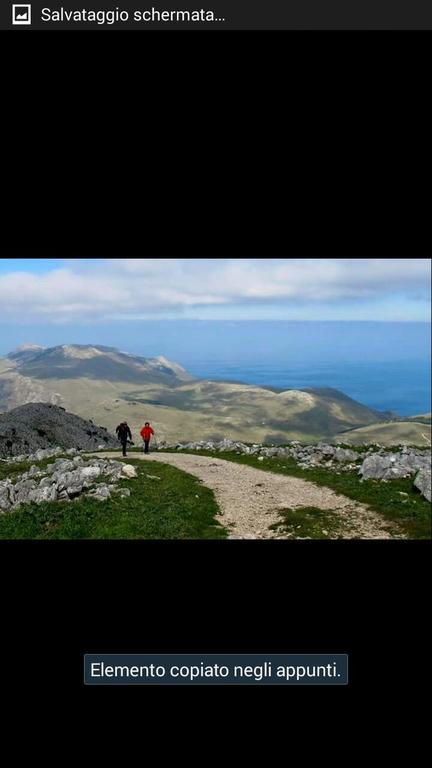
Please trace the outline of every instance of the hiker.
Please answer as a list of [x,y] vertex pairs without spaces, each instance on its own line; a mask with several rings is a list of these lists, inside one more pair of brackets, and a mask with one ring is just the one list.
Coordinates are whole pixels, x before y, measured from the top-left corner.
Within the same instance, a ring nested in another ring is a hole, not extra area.
[[132,443],[132,436],[131,431],[126,421],[123,421],[116,429],[116,433],[118,438],[121,443],[124,457],[127,456],[126,450],[127,446],[128,438]]
[[149,454],[149,447],[152,435],[156,434],[155,433],[151,426],[149,422],[146,422],[143,428],[140,433],[143,439],[144,443],[144,453]]

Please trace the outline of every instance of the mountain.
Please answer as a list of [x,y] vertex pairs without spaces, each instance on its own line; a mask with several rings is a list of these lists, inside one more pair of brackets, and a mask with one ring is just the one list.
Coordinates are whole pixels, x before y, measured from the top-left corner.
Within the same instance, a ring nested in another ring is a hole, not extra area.
[[66,449],[71,448],[86,450],[95,450],[101,445],[111,448],[118,448],[118,441],[114,436],[109,434],[107,430],[66,411],[62,408],[45,403],[30,403],[14,409],[5,414],[0,415],[0,456],[20,455],[32,453],[39,449],[53,448],[59,446]]
[[31,345],[26,345],[7,356],[8,360],[15,364],[21,375],[39,379],[63,379],[80,378],[109,379],[113,381],[132,382],[140,384],[148,382],[173,385],[191,378],[181,366],[171,363],[163,357],[148,359],[122,352],[110,347],[83,345],[64,345],[46,349]]
[[431,412],[419,415],[408,418],[406,421],[416,422],[424,424],[431,425],[432,419],[432,415]]
[[388,416],[364,406],[335,389],[281,390],[232,382],[196,380],[179,365],[163,357],[145,358],[119,351],[115,348],[95,345],[65,345],[48,348],[26,345],[0,360],[0,410],[7,411],[26,402],[45,402],[63,407],[87,420],[91,419],[113,431],[120,421],[127,419],[135,435],[146,420],[153,422],[158,438],[169,441],[229,438],[258,443],[274,442],[278,444],[294,440],[314,442],[324,438],[329,439],[337,433],[387,421]]

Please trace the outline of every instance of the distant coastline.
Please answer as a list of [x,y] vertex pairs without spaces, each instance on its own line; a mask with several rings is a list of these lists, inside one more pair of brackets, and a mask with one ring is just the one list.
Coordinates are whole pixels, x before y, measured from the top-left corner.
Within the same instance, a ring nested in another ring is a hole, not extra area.
[[299,389],[318,387],[331,387],[343,392],[350,397],[378,411],[393,411],[401,417],[413,416],[431,411],[430,362],[426,360],[412,361],[355,363],[351,362],[320,363],[310,366],[293,363],[288,367],[267,363],[254,366],[246,363],[235,364],[222,361],[213,360],[208,362],[185,361],[185,366],[190,373],[197,378],[219,381],[238,382],[251,385],[257,385],[276,390]]

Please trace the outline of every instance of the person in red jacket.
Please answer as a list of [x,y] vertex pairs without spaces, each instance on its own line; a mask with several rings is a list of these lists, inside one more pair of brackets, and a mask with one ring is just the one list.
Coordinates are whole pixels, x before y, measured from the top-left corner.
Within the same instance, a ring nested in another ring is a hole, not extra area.
[[151,426],[149,422],[146,422],[143,428],[140,433],[143,439],[144,443],[144,451],[147,455],[149,452],[149,447],[151,438],[155,433]]

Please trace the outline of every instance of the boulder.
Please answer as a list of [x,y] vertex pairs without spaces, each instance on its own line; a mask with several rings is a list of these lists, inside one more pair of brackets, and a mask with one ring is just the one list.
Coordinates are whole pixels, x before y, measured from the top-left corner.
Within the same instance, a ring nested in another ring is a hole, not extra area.
[[356,462],[359,458],[359,454],[354,451],[347,449],[337,448],[333,454],[334,458],[337,462]]
[[35,503],[40,504],[44,502],[55,501],[57,498],[57,491],[55,486],[38,488],[37,488],[29,492],[26,501]]
[[77,484],[76,485],[70,486],[65,489],[61,492],[63,494],[62,498],[66,497],[63,495],[65,494],[67,498],[72,499],[74,499],[81,495],[85,486]]
[[12,505],[9,492],[9,485],[6,483],[0,483],[0,514],[8,511],[11,509]]
[[122,467],[121,476],[127,479],[137,478],[137,472],[136,468],[132,465],[124,464]]
[[98,466],[91,466],[87,467],[84,467],[78,470],[80,475],[80,478],[87,482],[94,480],[99,477],[100,477],[101,473],[101,468]]
[[431,468],[425,468],[421,469],[414,481],[414,485],[427,500],[431,502]]
[[45,477],[40,480],[39,487],[48,487],[56,483],[56,481],[52,476],[49,476]]
[[337,450],[343,450],[341,449],[337,449],[333,446],[328,445],[324,444],[318,444],[318,449],[321,454],[326,457],[334,457]]
[[110,489],[107,485],[99,484],[86,495],[98,501],[107,501],[111,497],[111,493]]
[[[114,489],[105,484],[99,484],[95,485],[95,481],[102,476],[107,477],[109,483],[113,484],[122,479],[137,476],[136,468],[131,465],[124,465],[120,462],[103,459],[91,459],[84,461],[80,456],[73,459],[58,459],[43,470],[33,467],[31,471],[21,474],[14,486],[10,479],[0,482],[0,513],[10,512],[21,504],[32,502],[39,504],[46,501],[75,501],[88,489],[91,497],[101,501],[108,499]],[[130,491],[126,489],[117,489],[122,497],[130,496]]]
[[364,461],[358,473],[363,476],[364,479],[383,479],[387,470],[393,465],[389,456],[381,456],[378,454],[373,454]]
[[52,474],[59,471],[63,472],[72,471],[75,469],[75,465],[73,461],[65,459],[57,459],[54,463],[47,466],[45,471],[49,474]]
[[60,447],[50,449],[40,449],[35,452],[29,456],[29,459],[35,461],[39,462],[45,459],[53,457],[57,455],[57,456],[63,453],[63,449]]
[[408,477],[415,474],[420,470],[430,468],[430,454],[412,450],[389,454],[375,453],[367,457],[364,461],[360,471],[364,479],[373,479],[388,480],[399,478]]

